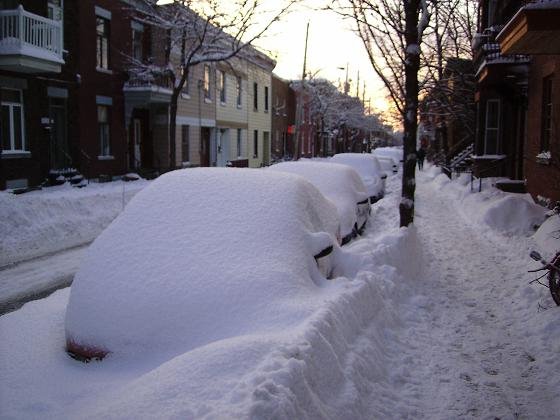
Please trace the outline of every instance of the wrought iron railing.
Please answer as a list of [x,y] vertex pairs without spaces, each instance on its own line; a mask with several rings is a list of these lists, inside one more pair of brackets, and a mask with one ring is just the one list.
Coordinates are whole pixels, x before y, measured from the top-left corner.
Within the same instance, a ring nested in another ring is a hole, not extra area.
[[500,46],[496,39],[496,37],[503,27],[503,25],[495,25],[484,30],[483,33],[476,34],[473,41],[473,47],[475,59],[475,69],[479,72],[485,65],[500,64],[525,64],[530,62],[530,56],[520,54],[508,55],[503,55],[500,50]]
[[169,89],[173,89],[173,82],[171,77],[166,75],[145,75],[139,76],[131,74],[128,81],[125,83],[125,87],[132,88],[136,88],[140,87],[149,88],[151,87]]

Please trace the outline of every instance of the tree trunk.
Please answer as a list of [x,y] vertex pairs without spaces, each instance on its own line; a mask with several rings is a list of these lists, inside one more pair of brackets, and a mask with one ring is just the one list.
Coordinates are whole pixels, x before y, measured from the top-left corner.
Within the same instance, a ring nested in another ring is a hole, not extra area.
[[169,160],[169,170],[173,170],[176,169],[176,122],[178,103],[178,98],[180,93],[180,89],[174,89],[171,98],[169,108]]
[[418,22],[420,7],[420,0],[410,0],[405,2],[405,37],[407,49],[406,48],[405,73],[405,106],[403,148],[403,162],[402,195],[401,201],[399,206],[400,216],[400,227],[409,226],[414,221],[414,206],[415,182],[417,126],[418,94],[419,90],[418,75],[420,64]]

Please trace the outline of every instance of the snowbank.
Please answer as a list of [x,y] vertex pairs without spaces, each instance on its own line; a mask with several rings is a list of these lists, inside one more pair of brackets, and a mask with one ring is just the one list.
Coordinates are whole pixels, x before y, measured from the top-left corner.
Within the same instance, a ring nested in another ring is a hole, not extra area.
[[528,236],[533,234],[535,230],[545,219],[546,209],[534,203],[533,198],[528,194],[521,194],[507,193],[497,189],[490,185],[496,180],[492,178],[485,179],[482,192],[478,192],[478,180],[473,191],[471,191],[470,176],[466,173],[452,180],[442,173],[439,167],[428,165],[426,169],[425,176],[435,187],[442,190],[454,203],[457,210],[464,216],[466,221],[475,225],[482,229],[487,229],[507,235],[523,235]]
[[3,216],[0,220],[0,266],[91,242],[123,209],[123,191],[125,203],[137,192],[147,185],[147,181],[140,180],[135,182],[116,182],[104,184],[91,183],[85,188],[78,189],[66,184],[20,195],[15,195],[5,192],[0,192],[0,212]]

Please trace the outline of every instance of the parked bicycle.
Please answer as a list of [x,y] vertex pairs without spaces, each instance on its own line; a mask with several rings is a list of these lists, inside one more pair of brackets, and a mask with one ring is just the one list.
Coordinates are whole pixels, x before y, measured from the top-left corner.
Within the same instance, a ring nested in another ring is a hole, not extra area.
[[[528,272],[538,272],[548,270],[548,272],[537,278],[536,282],[546,276],[548,281],[548,287],[554,301],[560,307],[560,231],[555,231],[549,234],[553,236],[557,243],[557,251],[554,257],[549,262],[545,259],[536,251],[531,251],[530,256],[533,260],[540,262],[543,266],[541,269],[531,270]],[[560,202],[558,202],[552,212],[551,219],[555,217],[557,222],[560,218]],[[556,222],[551,220],[552,224]]]

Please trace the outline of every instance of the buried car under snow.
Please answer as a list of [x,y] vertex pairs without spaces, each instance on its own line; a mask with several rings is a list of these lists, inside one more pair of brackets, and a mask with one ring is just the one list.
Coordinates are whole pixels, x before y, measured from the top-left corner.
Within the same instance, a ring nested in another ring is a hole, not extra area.
[[371,209],[366,189],[358,173],[349,166],[323,161],[314,161],[305,160],[292,162],[284,162],[269,166],[269,170],[292,173],[303,177],[317,187],[322,194],[336,205],[339,214],[341,230],[342,244],[349,242],[357,234],[362,232],[365,227]]
[[366,188],[372,204],[385,196],[385,186],[387,175],[382,169],[376,157],[370,154],[360,153],[341,153],[333,156],[330,161],[336,163],[348,165],[358,172]]
[[124,354],[159,353],[180,354],[213,341],[298,322],[307,305],[298,305],[299,300],[310,301],[315,298],[331,268],[338,242],[339,226],[337,210],[312,184],[295,175],[252,169],[199,168],[174,171],[160,177],[134,197],[125,209],[91,245],[73,282],[66,314],[66,343],[69,354],[79,359],[103,358],[107,353]]

